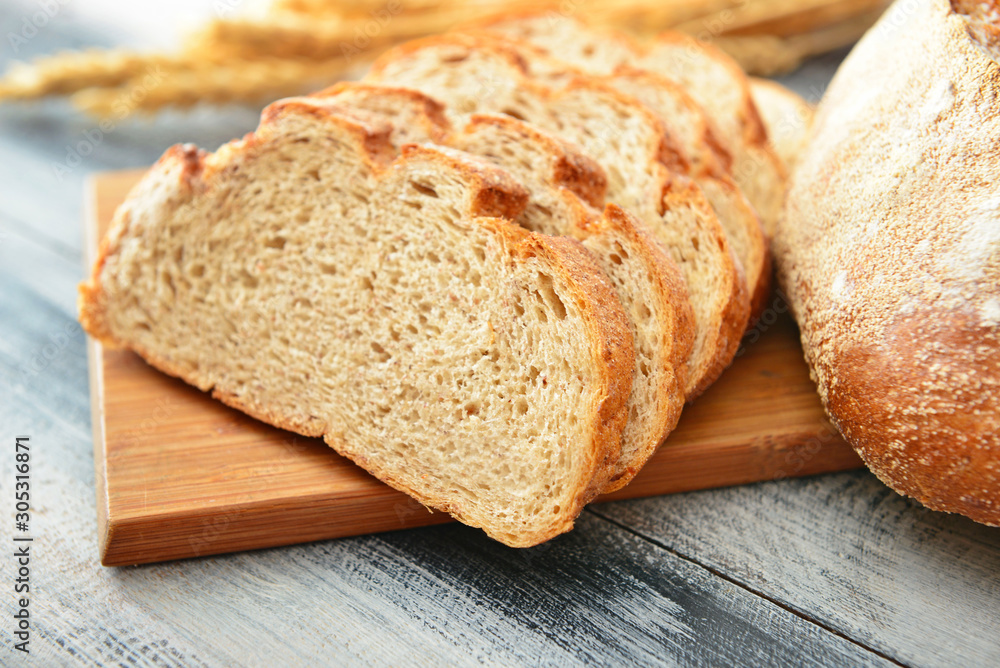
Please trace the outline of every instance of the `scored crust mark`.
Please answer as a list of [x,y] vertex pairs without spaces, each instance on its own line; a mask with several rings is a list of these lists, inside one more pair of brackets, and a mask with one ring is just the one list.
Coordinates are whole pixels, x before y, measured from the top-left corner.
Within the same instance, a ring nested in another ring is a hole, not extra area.
[[829,414],[876,475],[892,488],[938,510],[960,513],[985,524],[1000,525],[1000,208],[995,189],[998,150],[994,139],[1000,131],[996,92],[1000,86],[1000,69],[946,0],[926,0],[914,6],[895,5],[850,54],[818,108],[808,146],[801,156],[774,243],[780,278],[800,327],[806,356]]
[[507,220],[479,215],[519,216],[528,195],[506,171],[451,150],[408,146],[397,159],[390,126],[355,109],[349,118],[321,100],[302,98],[277,103],[265,112],[257,133],[198,159],[199,166],[174,149],[140,183],[117,214],[92,275],[81,291],[81,317],[89,332],[133,349],[155,366],[262,420],[325,440],[388,483],[514,546],[530,546],[569,529],[583,504],[601,489],[619,452],[634,359],[629,323],[609,285],[578,242],[527,232]]

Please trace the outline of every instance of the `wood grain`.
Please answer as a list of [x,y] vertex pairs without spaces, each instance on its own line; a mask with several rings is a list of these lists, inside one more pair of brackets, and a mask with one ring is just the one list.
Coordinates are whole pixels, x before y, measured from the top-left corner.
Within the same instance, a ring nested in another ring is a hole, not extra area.
[[[248,418],[175,379],[155,371],[130,351],[106,351],[90,342],[101,561],[106,565],[136,564],[413,527],[449,521],[447,514],[431,513],[405,495],[387,487],[315,439],[305,439]],[[773,312],[765,315],[762,333],[712,390],[687,409],[679,427],[631,485],[603,499],[631,498],[854,468],[861,462],[825,420],[798,347],[794,326]],[[99,175],[93,182],[93,213],[86,239],[92,251],[116,208],[140,174],[134,171]]]
[[[879,657],[724,578],[586,511],[572,533],[530,550],[511,550],[473,529],[455,524],[132,568],[102,569],[95,558],[97,536],[88,428],[84,336],[78,331],[33,381],[0,405],[0,421],[14,433],[30,433],[37,447],[33,571],[38,587],[32,602],[35,633],[30,666],[128,666],[385,665],[690,665],[886,665]],[[18,377],[20,363],[72,320],[0,267],[0,321],[20,323],[12,336],[0,338],[0,384]],[[13,457],[0,457],[0,478],[11,480]],[[10,615],[10,597],[3,598],[0,610]],[[42,253],[27,254],[32,261],[48,260]],[[16,659],[0,659],[0,665],[19,665]]]
[[707,494],[681,495],[591,507],[596,514],[629,527],[642,536],[716,572],[723,572],[739,584],[870,648],[909,665],[1000,666],[1000,529],[980,525],[961,516],[931,511],[889,489],[870,474],[854,473],[720,490]]

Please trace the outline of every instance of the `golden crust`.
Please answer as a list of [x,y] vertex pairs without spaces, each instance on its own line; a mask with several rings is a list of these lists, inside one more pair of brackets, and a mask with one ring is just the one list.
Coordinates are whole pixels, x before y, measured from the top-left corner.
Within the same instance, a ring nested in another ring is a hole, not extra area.
[[[664,306],[670,309],[669,328],[664,334],[670,348],[667,361],[670,373],[664,374],[658,394],[669,398],[666,407],[657,417],[660,423],[653,430],[666,436],[675,428],[686,401],[687,362],[694,344],[695,332],[694,314],[688,296],[687,287],[678,267],[633,216],[614,204],[608,204],[603,216],[592,221],[593,231],[597,233],[608,227],[631,241],[631,251],[641,255],[650,277],[657,287],[657,294],[664,297]],[[627,485],[656,451],[659,443],[644,443],[628,461],[620,461],[614,474],[601,493],[610,493]]]
[[954,13],[946,0],[925,0],[915,5],[895,5],[848,57],[818,108],[810,142],[799,160],[775,244],[779,275],[801,328],[804,350],[828,413],[867,464],[886,484],[934,509],[960,513],[982,523],[1000,526],[1000,213],[996,192],[998,151],[1000,71],[996,57],[970,37],[967,22]]
[[[891,341],[900,345],[868,346],[854,342],[842,346],[819,377],[840,380],[826,385],[825,402],[829,413],[868,466],[883,482],[933,509],[959,513],[979,522],[1000,527],[1000,400],[1000,335],[980,324],[977,314],[965,312],[942,313],[931,310],[899,318],[892,326]],[[927,369],[952,369],[948,377],[939,378]],[[968,379],[958,379],[963,368]],[[918,390],[918,396],[911,395],[910,388]]]
[[546,133],[536,130],[533,126],[509,117],[503,116],[475,114],[471,117],[462,133],[469,134],[476,132],[482,126],[502,126],[517,133],[530,137],[532,142],[545,148],[554,159],[553,169],[553,180],[575,194],[591,206],[603,206],[607,184],[607,179],[603,169],[594,160],[574,149],[570,149],[565,143]]

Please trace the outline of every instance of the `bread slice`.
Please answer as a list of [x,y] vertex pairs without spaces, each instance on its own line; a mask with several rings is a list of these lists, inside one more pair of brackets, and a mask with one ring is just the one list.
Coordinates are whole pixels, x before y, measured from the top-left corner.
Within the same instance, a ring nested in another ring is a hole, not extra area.
[[[695,180],[710,203],[744,272],[750,296],[752,322],[763,312],[771,287],[772,268],[767,238],[756,211],[730,176],[731,157],[710,128],[710,123],[701,108],[680,84],[650,71],[620,64],[609,74],[599,76],[601,81],[632,97],[657,115],[663,123],[669,137],[671,150],[679,155],[669,164],[674,171]],[[506,37],[507,44],[523,57],[532,75],[557,86],[583,74],[581,69],[565,61],[552,58],[547,51],[527,41]],[[637,47],[632,47],[625,37],[617,38],[614,33],[603,33],[601,41],[605,58],[623,59],[627,50],[632,60],[638,60],[641,55]],[[576,31],[573,22],[559,19],[553,29],[559,31],[559,24]],[[526,29],[542,30],[531,19],[524,22]],[[577,54],[576,59],[595,58]],[[498,26],[512,25],[509,21]]]
[[511,222],[523,211],[528,194],[506,172],[455,150],[409,146],[395,162],[389,127],[369,115],[301,97],[268,106],[256,132],[209,155],[187,146],[170,149],[119,208],[89,280],[80,287],[81,322],[89,333],[109,345],[130,347],[161,369],[262,420],[325,441],[387,483],[511,546],[531,546],[569,529],[583,506],[606,485],[619,453],[634,360],[629,323],[607,280],[579,242],[529,232]]
[[684,382],[694,335],[694,319],[683,276],[661,247],[641,227],[641,223],[615,205],[609,205],[603,214],[593,206],[603,204],[606,178],[599,166],[570,146],[528,124],[507,116],[473,115],[462,132],[452,133],[439,104],[414,90],[354,82],[337,84],[316,96],[375,113],[395,126],[394,143],[436,141],[478,156],[510,172],[529,192],[528,204],[516,221],[525,228],[546,234],[572,236],[589,249],[610,280],[629,317],[636,354],[633,385],[628,404],[629,418],[623,437],[621,455],[605,493],[627,485],[677,423],[685,401]]
[[812,122],[814,110],[812,106],[796,93],[772,80],[752,77],[750,81],[751,94],[766,129],[771,146],[789,173],[794,167],[799,154],[805,147]]
[[747,77],[738,64],[718,48],[677,32],[662,33],[648,46],[639,62],[641,67],[676,79],[702,107],[733,154],[733,177],[759,214],[768,235],[772,235],[780,213],[786,187],[787,176],[784,167],[772,150],[764,127],[750,93]]
[[750,296],[750,321],[755,321],[765,307],[771,288],[772,267],[767,239],[755,210],[724,168],[710,130],[700,108],[675,82],[647,71],[630,68],[619,68],[614,74],[603,79],[623,93],[633,97],[654,112],[663,122],[672,138],[676,138],[683,159],[689,166],[683,173],[693,179],[705,194],[726,234],[729,243],[744,271]]
[[664,33],[648,45],[639,45],[624,34],[588,25],[583,21],[560,12],[548,11],[495,17],[478,27],[512,38],[524,40],[538,47],[551,56],[594,74],[610,75],[621,67],[640,68],[674,80],[683,87],[711,119],[714,129],[725,143],[733,158],[732,175],[759,215],[768,233],[772,231],[779,212],[786,185],[783,165],[771,150],[762,124],[750,94],[746,76],[735,61],[715,47],[678,33]]
[[602,80],[606,81],[625,94],[633,96],[648,106],[660,116],[680,151],[690,165],[692,174],[722,178],[731,176],[732,157],[724,142],[712,129],[712,124],[698,103],[674,80],[651,71],[631,66],[621,66],[609,75],[602,75]]
[[621,206],[639,219],[679,265],[687,283],[695,315],[696,333],[686,386],[688,399],[694,398],[710,385],[731,361],[748,320],[749,304],[745,279],[734,258],[724,232],[706,198],[696,184],[669,171],[664,164],[676,159],[661,121],[646,107],[606,85],[591,79],[577,79],[556,90],[528,77],[526,65],[518,52],[502,42],[458,33],[412,41],[385,53],[373,66],[367,81],[411,86],[446,104],[446,113],[459,128],[475,113],[500,113],[528,122],[581,148],[585,154],[598,160],[608,177],[607,201]]

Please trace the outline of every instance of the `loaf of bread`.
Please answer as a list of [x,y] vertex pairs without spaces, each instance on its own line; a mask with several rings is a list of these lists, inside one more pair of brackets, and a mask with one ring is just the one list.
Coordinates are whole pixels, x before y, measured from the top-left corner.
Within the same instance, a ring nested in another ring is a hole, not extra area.
[[266,108],[258,131],[209,155],[188,146],[170,149],[119,208],[89,280],[81,286],[80,309],[84,329],[107,345],[131,347],[153,365],[268,423],[319,438],[384,481],[512,546],[530,546],[569,529],[584,504],[605,488],[616,471],[635,362],[630,325],[610,283],[578,241],[534,233],[513,224],[527,206],[528,194],[507,172],[456,150],[409,145],[396,160],[391,127],[372,115],[310,98],[284,100]]
[[387,52],[374,63],[366,81],[413,87],[446,104],[445,111],[459,127],[474,113],[497,113],[519,118],[574,144],[599,163],[608,175],[607,201],[619,205],[640,220],[676,262],[685,277],[695,317],[695,340],[688,366],[686,394],[690,400],[705,390],[731,362],[750,316],[746,280],[732,252],[725,233],[706,196],[695,183],[668,168],[678,159],[662,123],[649,108],[598,80],[578,78],[555,89],[531,78],[521,55],[504,42],[461,34],[452,34],[412,41]]
[[830,417],[876,475],[893,488],[934,509],[960,513],[985,524],[1000,525],[1000,143],[1000,16],[995,2],[908,0],[895,3],[846,59],[819,106],[808,145],[800,155],[775,243],[780,277],[800,326],[807,359]]

